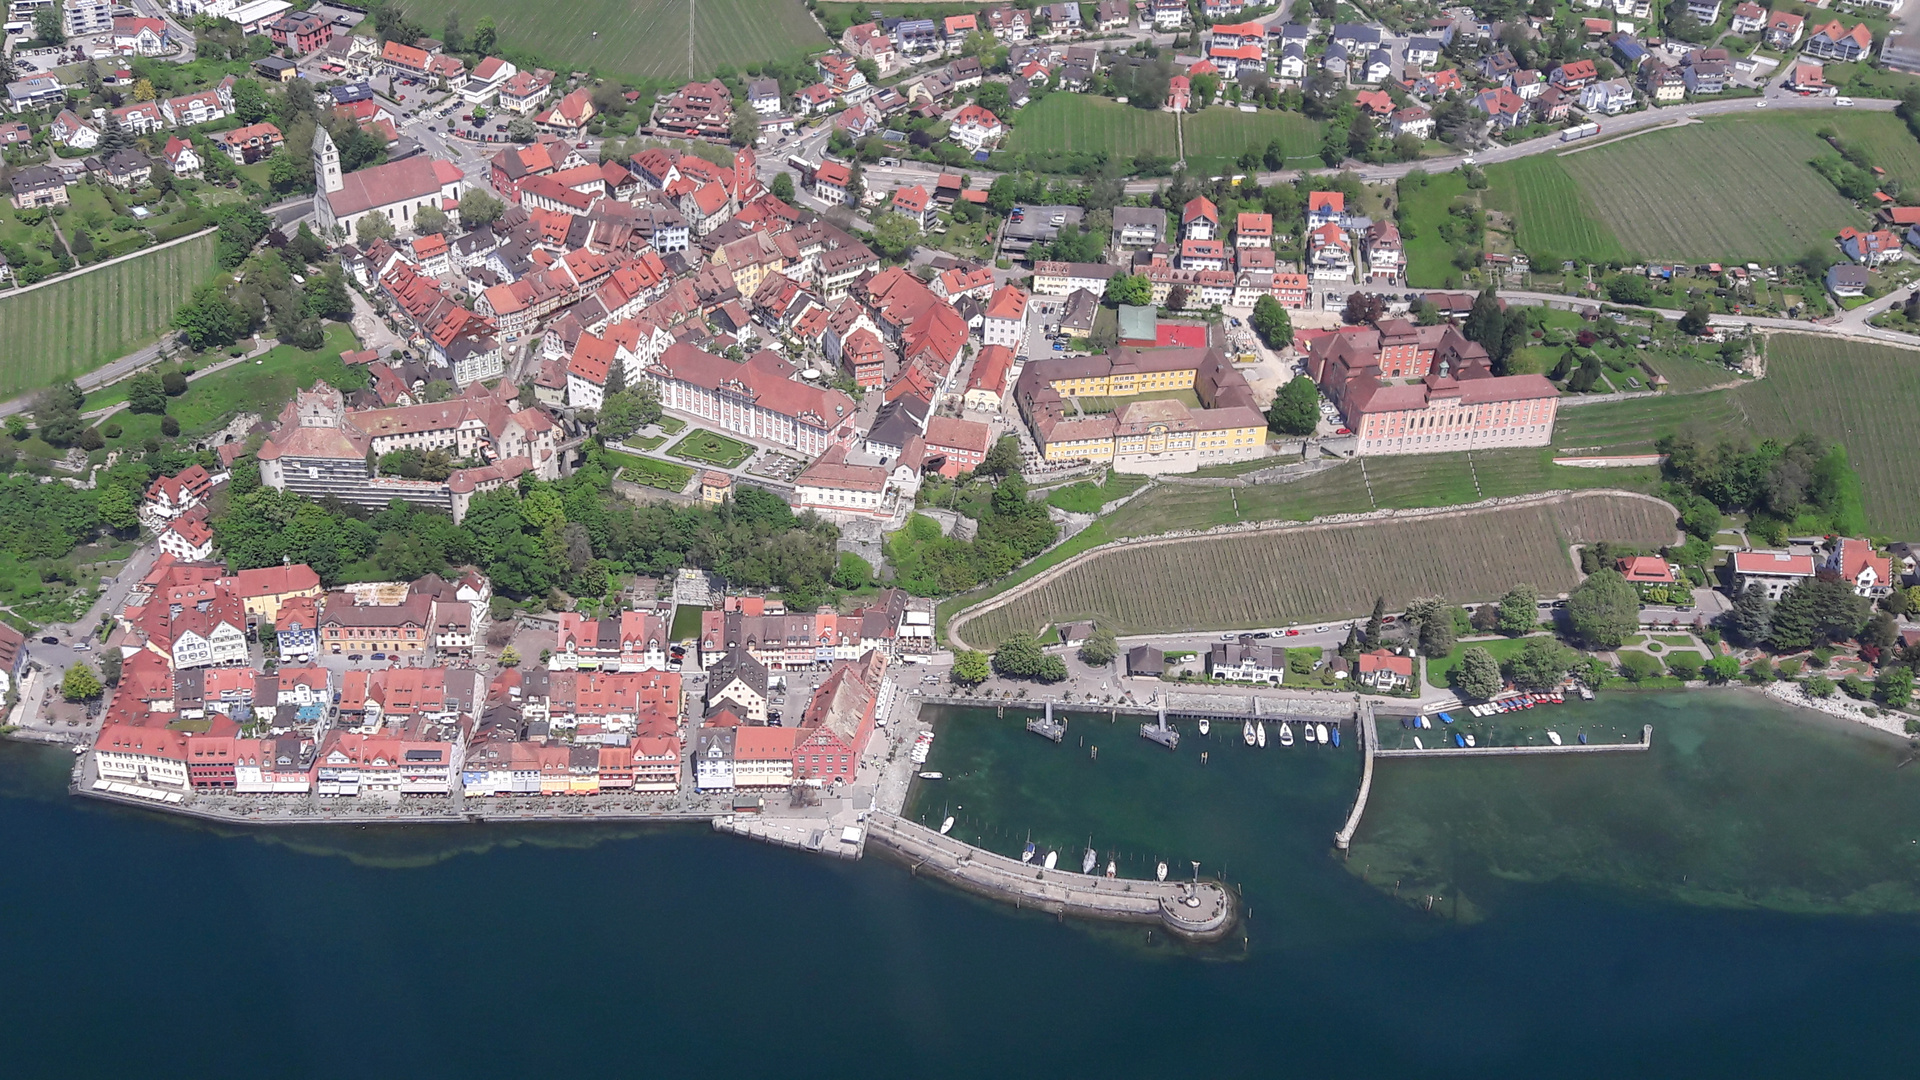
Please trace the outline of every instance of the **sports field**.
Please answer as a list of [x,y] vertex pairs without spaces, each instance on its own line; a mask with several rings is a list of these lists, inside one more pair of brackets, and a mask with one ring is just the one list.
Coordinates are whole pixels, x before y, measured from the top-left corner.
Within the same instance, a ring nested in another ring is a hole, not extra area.
[[[1078,151],[1103,152],[1114,158],[1129,158],[1142,153],[1172,155],[1178,151],[1173,114],[1141,109],[1084,94],[1055,93],[1041,99],[1019,112],[1007,149],[1014,152]],[[1196,173],[1223,171],[1246,149],[1264,149],[1271,140],[1280,138],[1289,157],[1304,159],[1317,155],[1321,140],[1319,124],[1299,114],[1269,110],[1248,114],[1229,108],[1212,108],[1185,118],[1186,148],[1190,166]]]
[[1438,595],[1457,601],[1494,599],[1517,582],[1531,582],[1547,594],[1570,589],[1579,579],[1567,550],[1570,543],[1608,539],[1650,548],[1675,540],[1674,510],[1658,500],[1600,493],[1517,506],[1490,508],[1422,518],[1300,527],[1255,534],[1199,537],[1150,545],[1112,548],[1091,556],[1001,606],[952,620],[948,630],[975,648],[991,647],[1013,633],[1086,617],[1121,634],[1200,629],[1245,629],[1365,611],[1382,595],[1392,611],[1415,597]]
[[[572,0],[564,4],[526,2],[522,0],[404,0],[403,9],[431,36],[439,36],[447,11],[458,10],[463,28],[470,33],[481,17],[493,16],[504,48],[524,49],[564,68],[597,68],[602,74],[675,81],[688,79],[688,0]],[[785,59],[827,47],[829,41],[800,0],[698,0],[694,19],[696,76],[707,77],[721,64],[742,67],[760,61]]]
[[1913,417],[1920,414],[1920,352],[1815,335],[1781,334],[1769,339],[1767,377],[1726,391],[1589,405],[1560,411],[1554,441],[1559,448],[1602,447],[1617,453],[1645,452],[1660,435],[1683,431],[1705,439],[1789,438],[1801,431],[1817,433],[1844,444],[1861,484],[1868,525],[1874,533],[1900,538],[1920,534],[1920,486],[1909,467]]
[[14,295],[0,296],[0,397],[9,397],[80,374],[157,339],[180,304],[213,272],[213,237],[209,235]]
[[1866,223],[1862,214],[1806,163],[1833,149],[1815,133],[1830,125],[1843,139],[1863,145],[1892,176],[1920,178],[1920,147],[1899,120],[1888,114],[1800,113],[1738,115],[1636,136],[1562,155],[1552,152],[1488,167],[1490,204],[1517,216],[1520,246],[1531,254],[1608,261],[1630,257],[1695,261],[1755,260],[1786,261],[1817,245],[1827,245],[1842,227]]

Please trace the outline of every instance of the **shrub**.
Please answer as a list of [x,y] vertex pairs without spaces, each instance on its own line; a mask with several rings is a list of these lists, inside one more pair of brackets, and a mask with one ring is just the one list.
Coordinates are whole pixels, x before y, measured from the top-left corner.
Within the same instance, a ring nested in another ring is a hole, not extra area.
[[168,437],[177,437],[181,430],[179,422],[176,418],[170,415],[164,415],[161,419],[161,428],[162,434]]
[[117,439],[122,435],[123,431],[121,425],[114,423],[109,423],[101,427],[100,432],[107,439]]

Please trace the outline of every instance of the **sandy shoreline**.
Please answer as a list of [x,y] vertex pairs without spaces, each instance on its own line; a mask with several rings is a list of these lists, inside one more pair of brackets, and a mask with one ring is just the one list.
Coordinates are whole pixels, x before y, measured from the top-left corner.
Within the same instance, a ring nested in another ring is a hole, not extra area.
[[[1778,701],[1872,727],[1903,739],[1910,737],[1905,728],[1905,717],[1898,713],[1890,713],[1867,702],[1857,701],[1836,690],[1830,698],[1817,698],[1807,694],[1796,682],[1772,681],[1764,687],[1753,688]],[[1870,717],[1862,710],[1874,706],[1880,715]]]

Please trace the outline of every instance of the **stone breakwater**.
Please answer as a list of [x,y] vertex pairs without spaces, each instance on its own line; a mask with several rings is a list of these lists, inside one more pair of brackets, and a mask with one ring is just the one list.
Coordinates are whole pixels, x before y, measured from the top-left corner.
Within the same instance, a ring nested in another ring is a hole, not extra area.
[[866,838],[876,849],[902,861],[916,876],[926,875],[981,896],[1068,917],[1159,925],[1187,941],[1213,941],[1224,937],[1238,919],[1238,902],[1233,892],[1217,881],[1151,881],[1111,878],[1043,868],[980,849],[898,816],[878,812],[868,815]]
[[1826,698],[1818,698],[1807,693],[1798,683],[1775,681],[1767,684],[1763,692],[1768,696],[1786,703],[1866,725],[1903,738],[1907,737],[1904,715],[1877,709],[1878,715],[1869,716],[1864,710],[1873,706],[1869,703],[1857,701],[1839,694]]

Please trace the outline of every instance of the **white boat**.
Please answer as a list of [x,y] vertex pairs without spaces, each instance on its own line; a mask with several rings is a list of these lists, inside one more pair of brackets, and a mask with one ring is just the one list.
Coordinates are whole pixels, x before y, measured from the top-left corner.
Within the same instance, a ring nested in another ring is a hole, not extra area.
[[1111,879],[1115,877],[1117,873],[1117,866],[1115,862],[1110,860],[1107,865],[1105,875],[1107,878]]
[[1471,733],[1466,733],[1464,737],[1467,748],[1476,746],[1475,740],[1475,736]]
[[1424,745],[1419,737],[1415,735],[1414,739],[1415,747],[1418,749],[1424,749]]
[[1203,736],[1210,734],[1211,725],[1209,718],[1203,717],[1198,720],[1198,730]]
[[1092,874],[1097,864],[1097,853],[1089,846],[1084,855],[1082,873],[1090,875]]
[[1166,879],[1168,871],[1168,866],[1163,860],[1157,864],[1156,871],[1157,880],[1164,882]]
[[1045,857],[1043,865],[1044,869],[1049,870],[1053,870],[1057,863],[1057,852],[1050,850]]
[[1329,733],[1326,725],[1322,723],[1315,725],[1316,735],[1316,740],[1322,744],[1329,744]]
[[1562,745],[1562,740],[1557,731],[1550,730],[1546,733],[1549,740],[1553,745],[1558,746]]
[[1243,738],[1246,744],[1250,746],[1255,745],[1256,740],[1255,727],[1252,721],[1248,720],[1243,723]]
[[944,778],[943,773],[938,771],[925,771],[918,774],[920,779],[936,780]]
[[1309,743],[1314,742],[1316,737],[1315,729],[1313,723],[1303,723],[1303,730],[1302,732],[1304,740]]
[[1023,864],[1030,864],[1035,856],[1036,848],[1029,835],[1021,857]]
[[1283,721],[1279,726],[1279,741],[1282,747],[1289,747],[1293,745],[1294,739],[1290,726]]
[[1264,725],[1256,725],[1255,731],[1257,745],[1261,748],[1265,748],[1267,741],[1266,729]]
[[945,817],[940,827],[939,832],[943,835],[948,834],[952,828],[955,822],[954,817],[950,815]]

